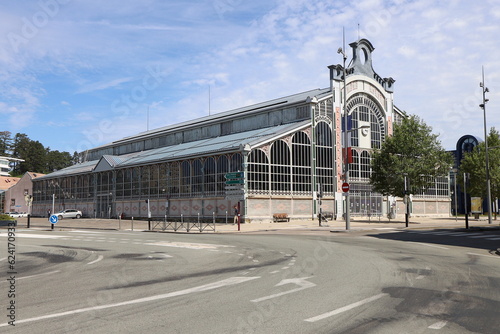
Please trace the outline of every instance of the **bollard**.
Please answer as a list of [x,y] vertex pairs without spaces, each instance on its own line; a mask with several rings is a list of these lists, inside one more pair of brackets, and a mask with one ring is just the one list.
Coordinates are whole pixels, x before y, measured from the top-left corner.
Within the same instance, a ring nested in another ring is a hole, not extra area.
[[133,216],[131,219],[131,231],[135,230],[134,229],[133,226],[134,218]]
[[200,221],[200,213],[198,213],[198,223],[199,231],[202,232],[202,229]]
[[30,228],[30,216],[28,213],[27,220],[27,228]]
[[228,222],[228,213],[226,210],[225,215],[225,224],[229,223]]
[[119,230],[121,230],[121,213],[118,217],[119,223]]

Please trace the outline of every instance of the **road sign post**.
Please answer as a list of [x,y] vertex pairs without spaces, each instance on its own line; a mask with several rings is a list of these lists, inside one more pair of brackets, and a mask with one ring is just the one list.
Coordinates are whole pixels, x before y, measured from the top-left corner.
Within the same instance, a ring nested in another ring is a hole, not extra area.
[[49,220],[51,224],[51,228],[52,230],[54,229],[54,225],[58,222],[58,216],[54,214],[52,214],[49,219]]

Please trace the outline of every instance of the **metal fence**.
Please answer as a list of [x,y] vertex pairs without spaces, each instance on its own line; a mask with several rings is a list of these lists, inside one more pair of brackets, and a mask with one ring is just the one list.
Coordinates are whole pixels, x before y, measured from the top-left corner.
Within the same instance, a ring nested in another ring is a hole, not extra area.
[[181,215],[178,217],[166,217],[159,219],[154,217],[151,221],[151,229],[154,230],[181,232],[189,232],[193,231],[200,232],[209,231],[216,232],[216,222],[215,213],[210,217],[203,217],[199,214],[196,216],[187,216]]

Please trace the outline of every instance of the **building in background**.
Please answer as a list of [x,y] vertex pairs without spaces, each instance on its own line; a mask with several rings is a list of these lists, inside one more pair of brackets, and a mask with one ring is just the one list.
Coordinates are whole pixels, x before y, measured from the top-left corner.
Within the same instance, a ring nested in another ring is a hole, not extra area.
[[[352,216],[369,216],[386,215],[391,209],[404,214],[403,204],[374,192],[369,184],[371,155],[393,131],[393,126],[406,115],[393,104],[394,80],[380,76],[372,69],[373,46],[368,40],[362,39],[350,44],[353,54],[352,60],[346,68],[346,87],[343,78],[344,69],[342,65],[329,65],[330,83],[328,88],[312,90],[166,127],[144,132],[83,152],[84,162],[35,179],[33,191],[33,214],[44,215],[55,200],[55,211],[73,207],[92,217],[112,217],[121,216],[148,217],[148,207],[152,216],[162,217],[215,216],[221,218],[230,215],[234,206],[238,204],[244,221],[269,220],[276,213],[285,213],[292,218],[314,218],[321,208],[323,212],[331,212],[335,218],[341,218],[345,209],[345,197],[342,192],[343,174],[343,103],[345,94],[349,126],[348,155],[352,162],[349,169],[351,207],[350,211]],[[412,197],[414,215],[450,215],[449,179],[445,177],[435,181],[435,187]],[[320,202],[318,192],[323,195]]]
[[11,211],[9,206],[7,205],[6,200],[6,191],[13,186],[18,182],[19,182],[20,178],[8,176],[0,176],[0,213],[9,212]]
[[11,212],[15,212],[26,213],[31,214],[31,208],[33,192],[33,180],[37,178],[46,175],[40,173],[26,172],[16,183],[5,191],[5,210]]
[[6,177],[10,176],[9,173],[13,168],[15,164],[25,161],[23,159],[19,159],[10,157],[0,156],[0,176],[6,176]]

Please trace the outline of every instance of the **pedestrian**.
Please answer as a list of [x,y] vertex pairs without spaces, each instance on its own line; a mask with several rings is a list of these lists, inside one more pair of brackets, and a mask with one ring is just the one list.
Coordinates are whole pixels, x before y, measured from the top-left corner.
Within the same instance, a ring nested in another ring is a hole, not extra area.
[[49,219],[50,221],[51,211],[49,208],[47,211],[47,215],[48,221]]
[[234,207],[234,217],[233,224],[239,223],[238,222],[239,212],[238,207],[236,204]]

